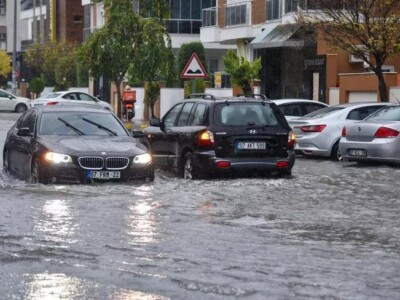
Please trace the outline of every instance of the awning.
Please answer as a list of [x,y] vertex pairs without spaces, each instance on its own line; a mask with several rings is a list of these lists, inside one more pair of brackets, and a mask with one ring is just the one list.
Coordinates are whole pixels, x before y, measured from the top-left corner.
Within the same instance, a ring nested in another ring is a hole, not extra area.
[[253,49],[269,48],[286,47],[300,47],[304,45],[304,41],[301,39],[291,39],[292,37],[301,26],[298,24],[280,24],[265,33],[264,31],[253,40],[250,44]]

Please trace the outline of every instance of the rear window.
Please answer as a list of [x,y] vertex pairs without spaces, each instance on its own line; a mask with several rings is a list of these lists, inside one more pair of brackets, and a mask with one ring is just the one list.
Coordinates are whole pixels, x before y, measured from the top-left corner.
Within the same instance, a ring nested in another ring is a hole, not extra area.
[[341,110],[345,108],[343,107],[326,107],[310,113],[304,116],[304,118],[315,118],[315,119],[324,117],[333,113]]
[[223,126],[241,126],[256,125],[277,126],[279,123],[272,108],[269,104],[262,105],[261,103],[242,102],[240,103],[218,104],[215,106],[214,113],[214,120],[216,125]]
[[366,119],[371,120],[376,120],[395,121],[400,121],[400,106],[391,106],[382,109],[376,112]]

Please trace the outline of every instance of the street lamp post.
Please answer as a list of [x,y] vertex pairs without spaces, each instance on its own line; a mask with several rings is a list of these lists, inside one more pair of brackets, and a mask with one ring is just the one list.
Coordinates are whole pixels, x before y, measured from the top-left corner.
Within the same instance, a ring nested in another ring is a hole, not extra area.
[[13,30],[13,47],[12,66],[12,93],[15,94],[16,92],[17,85],[16,78],[17,65],[16,58],[17,52],[16,54],[17,34],[17,0],[14,0],[14,18],[13,23],[14,21]]

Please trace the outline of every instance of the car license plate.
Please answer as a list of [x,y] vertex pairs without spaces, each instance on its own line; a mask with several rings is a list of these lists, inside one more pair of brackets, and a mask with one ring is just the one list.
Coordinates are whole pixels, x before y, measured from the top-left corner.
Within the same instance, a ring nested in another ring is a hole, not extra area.
[[350,149],[348,150],[349,156],[352,156],[363,157],[367,156],[367,151],[362,149]]
[[121,173],[118,171],[88,171],[88,176],[89,178],[98,179],[106,179],[104,180],[111,179],[117,179],[121,178]]
[[240,150],[265,150],[266,148],[266,143],[264,142],[238,142],[237,145],[237,149]]

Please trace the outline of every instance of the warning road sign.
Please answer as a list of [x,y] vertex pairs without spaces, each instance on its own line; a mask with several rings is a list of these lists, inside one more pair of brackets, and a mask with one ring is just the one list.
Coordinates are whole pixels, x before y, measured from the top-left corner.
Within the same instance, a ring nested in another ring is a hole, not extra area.
[[196,53],[193,53],[191,57],[182,72],[180,76],[181,78],[188,79],[203,78],[207,78],[208,76],[207,72],[206,71]]

